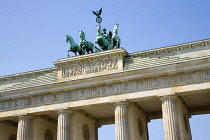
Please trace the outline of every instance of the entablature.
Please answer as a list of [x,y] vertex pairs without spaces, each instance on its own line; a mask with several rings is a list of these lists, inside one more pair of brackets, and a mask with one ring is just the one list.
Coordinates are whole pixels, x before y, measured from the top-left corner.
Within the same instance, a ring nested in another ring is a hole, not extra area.
[[[159,90],[164,93],[170,94],[178,92],[180,86],[199,83],[208,82],[210,81],[210,72],[209,59],[204,59],[195,61],[182,63],[174,65],[169,65],[156,68],[145,69],[141,70],[129,71],[125,71],[118,73],[99,76],[94,77],[54,83],[49,85],[35,87],[22,90],[18,90],[6,92],[1,93],[0,110],[1,111],[11,110],[44,105],[80,101],[105,97],[110,97],[114,95],[125,95],[138,92],[145,92],[145,94],[141,94],[141,97],[154,96],[158,96],[159,92],[151,92],[151,90]],[[135,96],[131,96],[130,100]],[[138,99],[138,96],[134,97]]]

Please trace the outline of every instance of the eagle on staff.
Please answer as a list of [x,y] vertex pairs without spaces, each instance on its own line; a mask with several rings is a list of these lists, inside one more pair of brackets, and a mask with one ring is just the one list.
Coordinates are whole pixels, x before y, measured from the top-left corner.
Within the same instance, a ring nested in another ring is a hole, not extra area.
[[95,16],[96,14],[96,22],[100,24],[102,21],[102,20],[101,16],[100,16],[102,12],[102,8],[98,11],[92,11]]

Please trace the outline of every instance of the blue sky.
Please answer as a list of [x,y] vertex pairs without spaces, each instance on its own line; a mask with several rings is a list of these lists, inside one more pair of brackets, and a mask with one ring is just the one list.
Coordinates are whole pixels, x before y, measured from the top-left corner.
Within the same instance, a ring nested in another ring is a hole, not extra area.
[[[0,61],[1,67],[0,72],[0,76],[36,70],[53,67],[52,63],[61,58],[65,58],[68,45],[65,41],[65,35],[70,35],[74,38],[75,42],[79,43],[79,29],[85,32],[87,40],[94,42],[96,37],[96,26],[95,17],[92,13],[92,10],[97,10],[103,7],[102,18],[103,18],[102,27],[112,31],[115,23],[119,23],[119,33],[122,42],[121,46],[130,53],[135,52],[178,44],[210,38],[210,0],[135,0],[75,0],[30,0],[0,0]],[[193,140],[209,140],[210,120],[210,115],[204,115],[202,116],[194,116],[190,119],[193,136]],[[149,122],[149,129],[151,129],[150,140],[163,140],[163,135],[162,120],[156,120]],[[114,131],[113,126],[109,126],[106,131],[106,127],[100,128],[100,131],[104,130],[104,134],[100,134],[100,140],[114,139],[113,137],[114,133],[109,131]],[[112,138],[107,138],[109,133]]]

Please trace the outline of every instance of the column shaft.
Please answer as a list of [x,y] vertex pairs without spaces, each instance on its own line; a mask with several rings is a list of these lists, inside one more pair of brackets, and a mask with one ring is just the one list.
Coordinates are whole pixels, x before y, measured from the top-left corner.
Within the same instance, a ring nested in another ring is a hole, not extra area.
[[27,116],[22,116],[18,118],[19,120],[18,125],[17,136],[17,140],[30,140],[30,120],[31,118]]
[[128,104],[125,102],[118,102],[120,103],[116,103],[115,106],[115,140],[128,140],[129,136],[127,135],[129,134],[128,131],[128,123],[127,108]]
[[98,130],[101,126],[102,125],[95,124],[95,140],[98,140]]
[[69,140],[70,138],[70,112],[68,111],[59,111],[58,114],[58,118],[57,133],[57,140]]
[[165,140],[180,140],[179,130],[178,123],[177,111],[176,104],[176,97],[170,96],[165,96],[167,97],[162,97],[160,98],[162,102],[162,112],[163,118],[164,130],[164,134]]

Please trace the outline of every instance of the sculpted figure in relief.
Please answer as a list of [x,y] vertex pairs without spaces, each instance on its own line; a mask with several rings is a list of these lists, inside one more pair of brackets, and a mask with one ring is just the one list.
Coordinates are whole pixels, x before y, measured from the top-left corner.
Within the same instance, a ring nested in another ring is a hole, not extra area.
[[65,93],[65,100],[68,100],[72,99],[72,94],[71,96],[72,92],[72,91]]
[[78,98],[80,99],[81,98],[85,98],[85,90],[81,90],[79,91],[78,92]]

